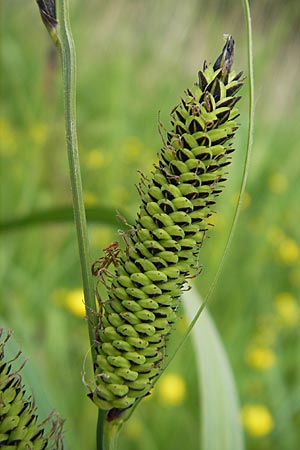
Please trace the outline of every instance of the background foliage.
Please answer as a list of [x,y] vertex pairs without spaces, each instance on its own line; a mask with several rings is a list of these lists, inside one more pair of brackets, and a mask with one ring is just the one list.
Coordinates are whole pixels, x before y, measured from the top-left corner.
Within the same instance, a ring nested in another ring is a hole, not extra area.
[[[252,0],[251,4],[253,17],[256,90],[256,120],[254,150],[244,207],[234,241],[210,308],[229,355],[240,395],[248,449],[253,450],[294,450],[300,439],[300,384],[299,287],[300,283],[299,210],[299,117],[300,91],[298,79],[299,31],[300,6],[298,1],[281,2]],[[102,206],[118,209],[129,218],[134,216],[138,201],[135,186],[139,179],[137,169],[149,173],[161,142],[157,129],[158,109],[164,123],[168,125],[168,114],[180,97],[181,92],[195,81],[197,70],[205,57],[213,61],[221,46],[223,32],[232,34],[236,41],[235,68],[246,70],[246,45],[241,2],[218,0],[208,2],[191,0],[185,2],[120,0],[82,2],[73,0],[71,4],[72,24],[77,49],[78,69],[78,129],[86,204],[95,208]],[[2,227],[0,315],[33,362],[34,370],[49,401],[67,419],[66,428],[70,446],[74,450],[93,448],[96,413],[80,381],[84,357],[88,350],[87,328],[82,317],[81,284],[74,226],[70,223],[20,228]],[[49,39],[43,28],[35,2],[4,1],[1,28],[1,207],[1,223],[29,214],[69,205],[71,201],[64,138],[61,90],[58,64]],[[159,383],[155,393],[141,404],[138,411],[124,428],[122,448],[153,450],[197,448],[199,422],[197,374],[192,345],[189,341]],[[216,226],[203,248],[201,260],[205,269],[196,284],[204,297],[218,266],[229,230],[240,184],[247,130],[247,96],[241,102],[241,127],[236,140],[236,151],[227,187],[218,208],[219,214],[212,218]],[[115,227],[89,224],[93,258],[97,258],[102,248],[115,239],[121,223],[116,220]],[[177,327],[174,341],[182,335],[186,326],[184,317]]]

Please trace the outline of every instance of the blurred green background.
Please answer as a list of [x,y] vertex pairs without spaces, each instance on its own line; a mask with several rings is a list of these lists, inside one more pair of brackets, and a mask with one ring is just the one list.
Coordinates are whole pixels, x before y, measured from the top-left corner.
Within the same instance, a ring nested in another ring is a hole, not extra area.
[[[299,310],[300,262],[299,191],[300,94],[299,73],[300,35],[300,2],[295,1],[252,0],[251,4],[253,20],[256,93],[255,98],[256,115],[254,148],[246,195],[238,227],[219,282],[210,304],[210,310],[222,337],[232,365],[241,401],[241,409],[248,450],[295,450],[300,440],[300,319]],[[86,324],[82,316],[81,282],[75,232],[72,222],[14,227],[17,218],[71,205],[67,160],[64,139],[62,96],[59,66],[34,1],[4,0],[2,6],[1,37],[1,270],[1,318],[14,333],[31,363],[40,385],[52,408],[56,408],[66,420],[66,434],[71,450],[93,450],[96,412],[81,382],[84,358],[89,348]],[[159,110],[163,121],[167,126],[169,112],[176,105],[184,89],[196,81],[196,74],[204,59],[214,60],[223,45],[223,33],[231,33],[236,41],[235,69],[247,71],[246,35],[241,2],[225,0],[203,1],[140,0],[90,1],[71,0],[71,20],[77,51],[77,75],[78,131],[85,198],[88,207],[107,207],[120,210],[128,218],[134,217],[139,203],[135,185],[139,180],[138,170],[149,173],[161,144],[156,124]],[[199,419],[197,375],[192,346],[189,341],[162,378],[152,396],[143,402],[122,433],[122,450],[175,450],[199,448]],[[242,175],[246,147],[248,95],[246,82],[241,103],[240,129],[235,140],[237,148],[226,189],[212,219],[216,226],[200,253],[204,269],[196,284],[204,297],[217,270],[232,220]],[[121,224],[116,218],[114,226],[89,223],[93,259],[99,257],[102,248],[117,238]],[[174,339],[182,337],[185,327],[183,319],[177,327]]]

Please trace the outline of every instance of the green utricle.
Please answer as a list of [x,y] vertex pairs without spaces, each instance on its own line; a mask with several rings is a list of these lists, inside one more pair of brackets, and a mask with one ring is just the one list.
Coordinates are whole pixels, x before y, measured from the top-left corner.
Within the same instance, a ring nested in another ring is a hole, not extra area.
[[235,106],[240,97],[235,95],[242,86],[241,73],[235,74],[232,70],[234,40],[229,36],[221,53],[214,64],[204,63],[203,70],[198,72],[198,80],[194,87],[187,90],[179,105],[171,113],[171,126],[163,141],[158,163],[154,168],[151,180],[144,179],[140,186],[141,204],[134,227],[128,231],[125,249],[121,251],[108,290],[108,299],[102,303],[101,323],[97,332],[97,359],[95,367],[95,388],[90,396],[99,408],[107,410],[130,408],[139,398],[148,394],[156,378],[163,369],[166,339],[176,321],[181,292],[188,278],[196,274],[199,268],[197,263],[199,250],[204,239],[212,206],[222,190],[226,175],[226,167],[230,162],[230,155],[233,150],[231,140],[237,128],[238,111]]
[[[44,422],[38,422],[38,418],[33,399],[27,392],[23,384],[20,369],[14,370],[12,364],[18,357],[20,353],[11,361],[5,360],[5,347],[10,335],[5,333],[3,329],[0,329],[0,448],[3,450],[43,450],[45,449],[58,450],[63,448],[61,437],[61,422],[53,416],[49,416]],[[45,424],[52,420],[51,430],[49,432],[44,428],[48,425]]]

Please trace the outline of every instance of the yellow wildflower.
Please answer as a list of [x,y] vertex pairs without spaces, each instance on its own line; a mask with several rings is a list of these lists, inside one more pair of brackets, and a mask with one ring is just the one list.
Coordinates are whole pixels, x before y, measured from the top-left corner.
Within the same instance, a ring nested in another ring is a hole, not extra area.
[[157,387],[157,391],[161,401],[163,403],[174,406],[182,404],[185,398],[186,394],[186,388],[184,379],[181,376],[174,373],[170,373],[172,374],[167,374],[162,377]]
[[80,317],[85,317],[86,314],[85,310],[84,299],[84,294],[82,289],[75,289],[73,290],[67,291],[63,299],[63,305],[74,315]]
[[274,427],[274,421],[272,416],[270,412],[267,407],[261,404],[249,404],[242,407],[242,420],[245,428],[247,432],[251,435],[255,437],[261,437],[266,435],[270,433]]
[[275,352],[271,349],[267,347],[259,346],[261,347],[251,347],[247,350],[245,355],[246,361],[249,366],[259,370],[265,370],[269,369],[275,365],[276,361],[276,356]]
[[272,193],[279,194],[286,192],[288,185],[287,177],[281,173],[277,172],[278,173],[274,173],[269,177],[268,182],[269,189]]
[[100,149],[95,149],[88,152],[85,158],[85,162],[86,166],[90,169],[99,169],[104,167],[108,165],[109,161],[110,158]]
[[279,319],[280,323],[286,326],[295,326],[299,321],[300,314],[299,313],[299,306],[296,301],[292,294],[288,292],[282,292],[277,295],[274,300],[276,309],[277,315]]
[[278,253],[279,257],[282,262],[282,263],[287,264],[287,265],[292,264],[298,259],[299,255],[299,251],[297,243],[293,240],[289,238],[285,238],[280,244],[278,249]]

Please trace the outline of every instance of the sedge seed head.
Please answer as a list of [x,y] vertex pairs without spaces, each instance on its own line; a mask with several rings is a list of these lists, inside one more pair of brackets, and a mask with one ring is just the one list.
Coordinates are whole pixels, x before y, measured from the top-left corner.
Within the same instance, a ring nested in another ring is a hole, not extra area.
[[149,394],[164,365],[167,339],[177,319],[181,293],[188,288],[187,281],[202,271],[198,261],[198,255],[206,234],[217,198],[221,194],[233,150],[231,141],[238,126],[236,120],[239,114],[236,105],[240,98],[237,94],[242,85],[242,73],[235,74],[232,70],[234,50],[234,40],[228,35],[221,53],[214,64],[205,63],[198,75],[198,82],[186,91],[180,102],[171,113],[171,125],[167,130],[159,124],[163,143],[158,163],[154,168],[151,179],[142,175],[138,189],[141,199],[141,205],[135,222],[122,236],[126,247],[111,255],[105,247],[103,256],[93,264],[93,273],[107,288],[108,298],[99,299],[99,325],[96,331],[97,353],[95,387],[89,395],[98,407],[110,411],[122,411],[130,407],[139,399]]
[[[23,448],[37,450],[41,450],[47,448],[54,448],[58,450],[63,450],[62,430],[63,422],[54,411],[51,413],[45,421],[38,421],[37,410],[31,395],[29,395],[22,381],[22,377],[21,373],[24,363],[18,369],[14,370],[14,362],[20,358],[21,351],[12,360],[8,360],[5,355],[5,348],[10,338],[11,334],[4,331],[4,329],[0,329],[0,425],[1,447],[6,448]],[[50,430],[47,430],[48,425],[50,425]]]

